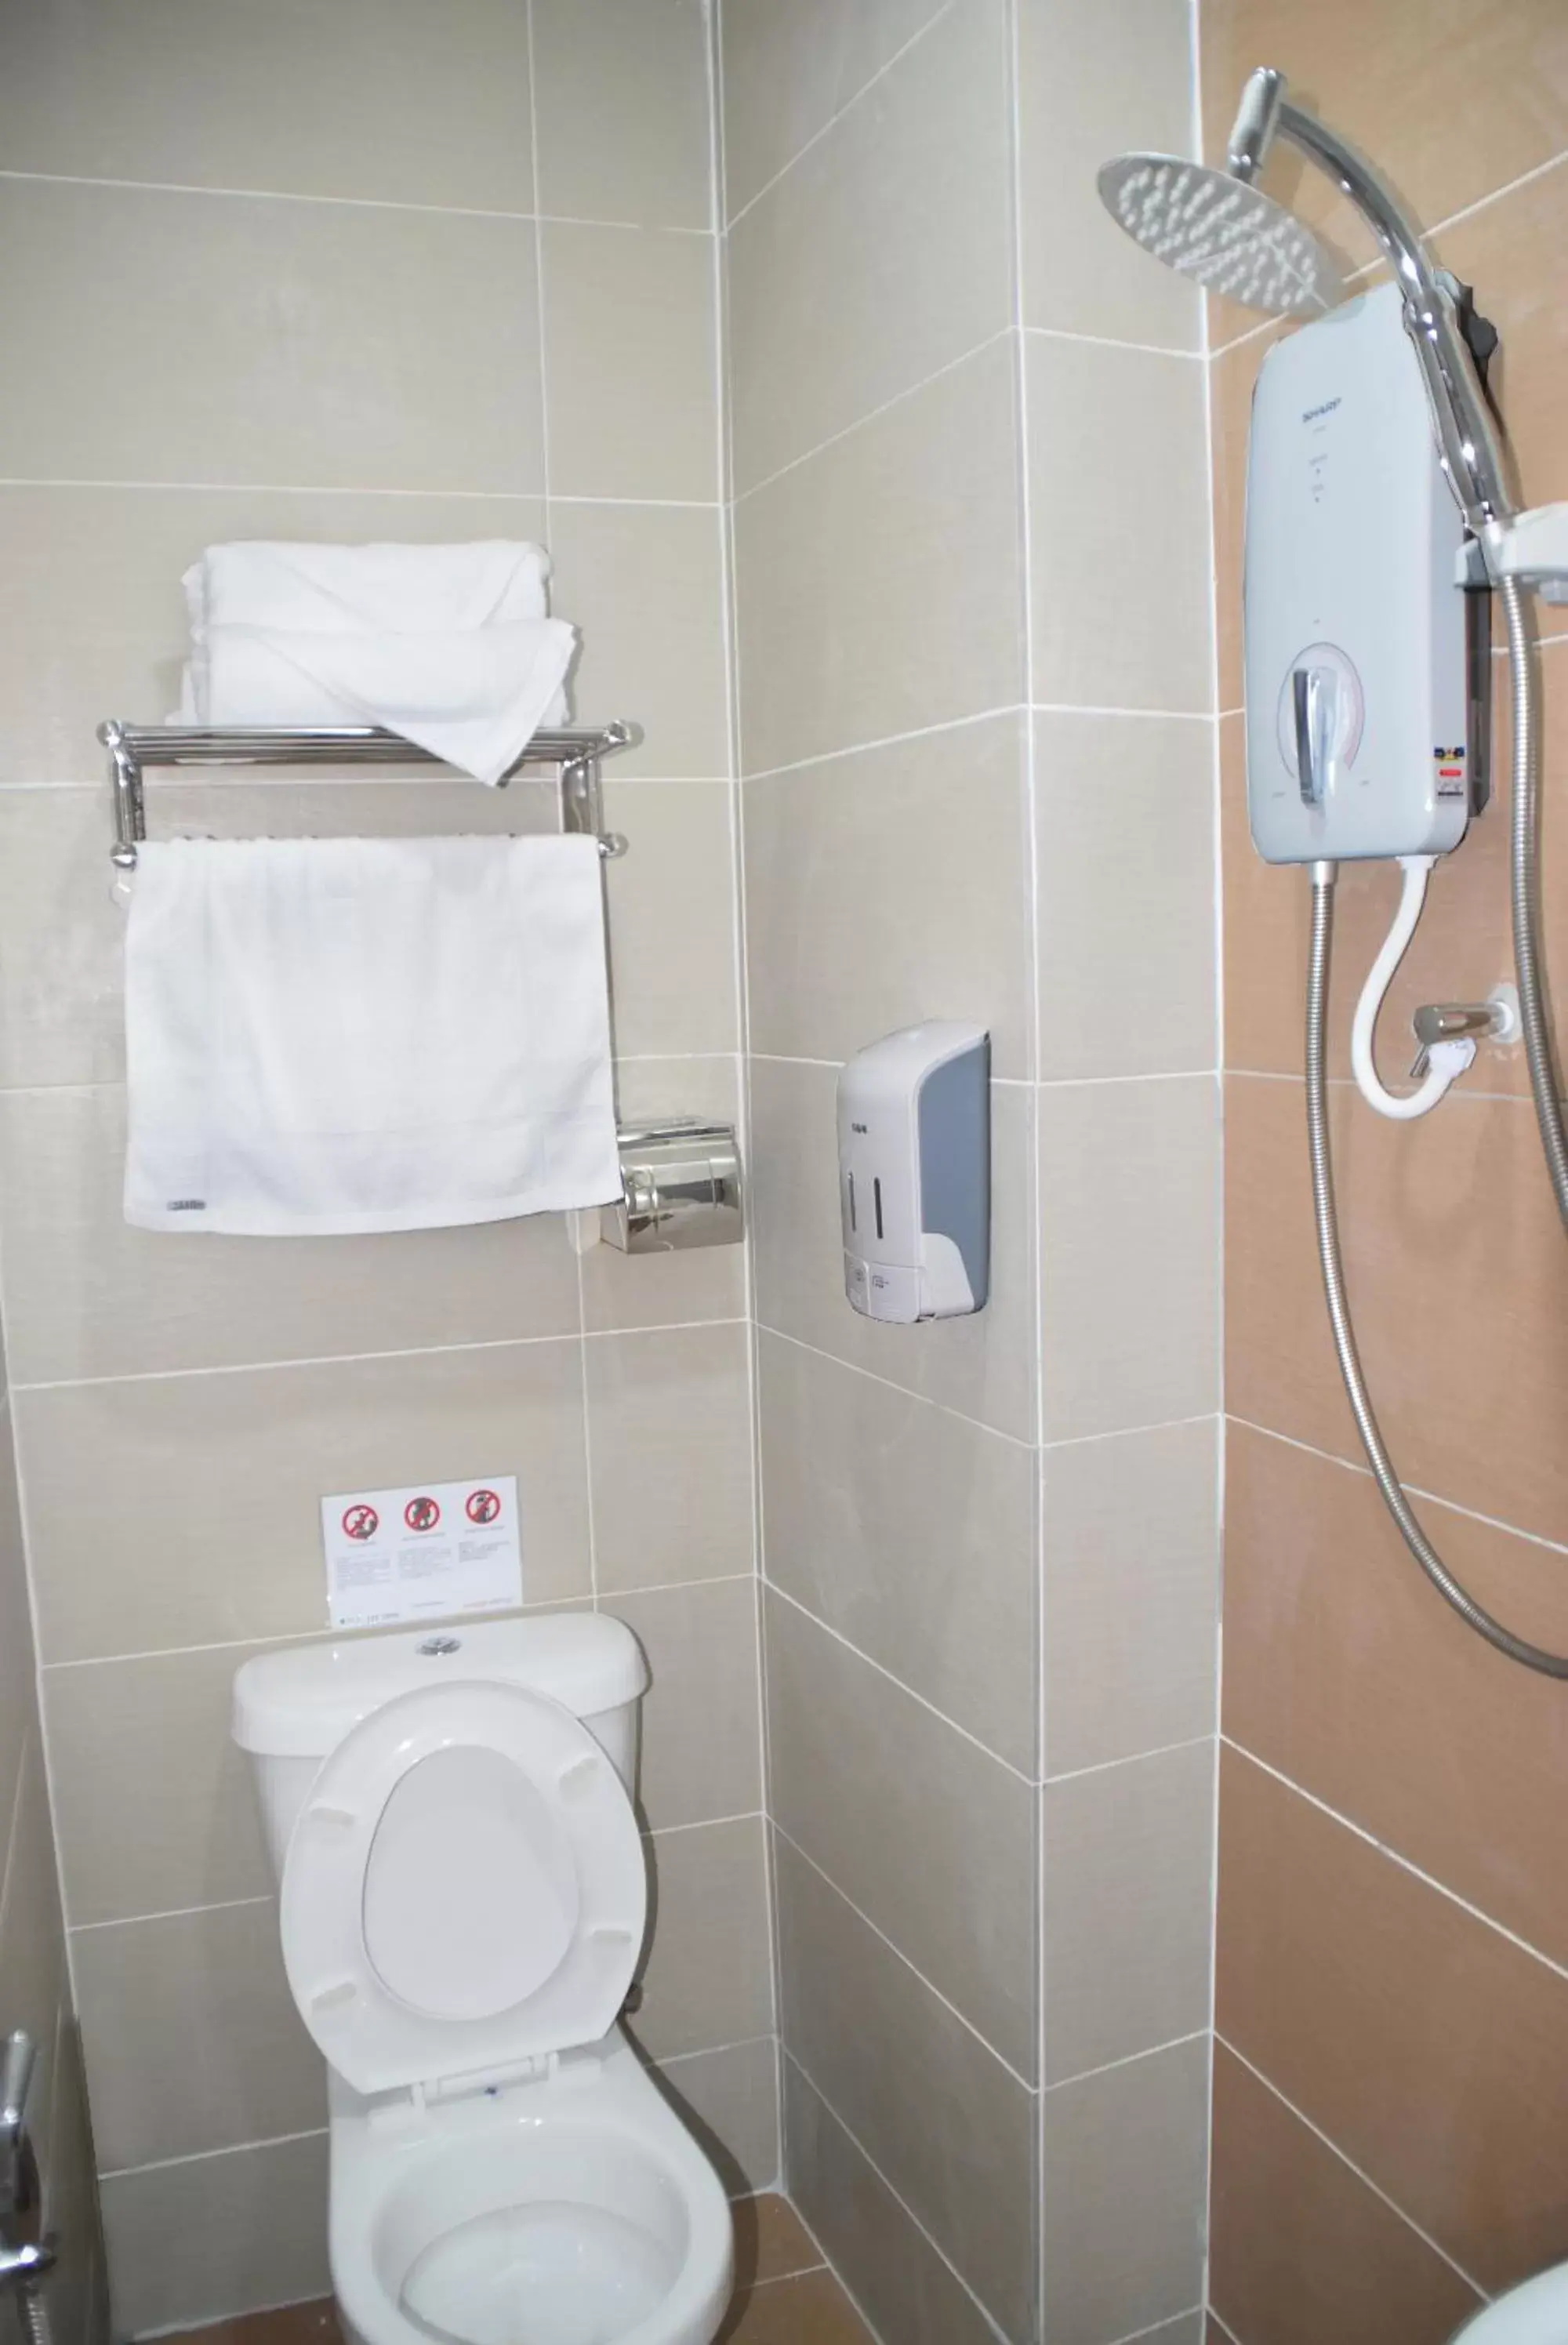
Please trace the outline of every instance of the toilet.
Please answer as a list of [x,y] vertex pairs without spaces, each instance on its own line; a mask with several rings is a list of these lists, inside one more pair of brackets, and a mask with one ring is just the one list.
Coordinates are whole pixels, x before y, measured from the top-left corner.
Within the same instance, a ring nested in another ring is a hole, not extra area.
[[1452,2345],[1568,2345],[1568,2265],[1555,2266],[1511,2289],[1466,2321],[1452,2341]]
[[714,2169],[632,2049],[619,2022],[641,1954],[648,1907],[645,1856],[631,1799],[646,1663],[632,1632],[606,1615],[559,1614],[281,1649],[246,1661],[234,1680],[233,1737],[254,1764],[268,1850],[279,1881],[281,1951],[297,2008],[329,2066],[329,2265],[346,2334],[369,2345],[707,2345],[723,2321],[733,2279],[729,2206]]

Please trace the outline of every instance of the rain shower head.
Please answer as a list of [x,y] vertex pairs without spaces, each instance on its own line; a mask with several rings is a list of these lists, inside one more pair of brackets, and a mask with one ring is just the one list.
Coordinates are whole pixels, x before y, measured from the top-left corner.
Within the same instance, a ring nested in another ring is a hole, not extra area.
[[1285,208],[1234,175],[1158,153],[1132,153],[1103,165],[1097,178],[1100,197],[1119,225],[1154,257],[1217,294],[1270,314],[1316,316],[1340,302],[1346,292],[1338,262],[1317,236]]
[[1370,226],[1401,289],[1406,326],[1420,361],[1442,460],[1466,523],[1479,535],[1512,520],[1517,509],[1508,486],[1502,450],[1460,314],[1461,287],[1429,260],[1418,231],[1392,190],[1366,158],[1311,114],[1287,101],[1284,76],[1265,66],[1249,77],[1221,170],[1158,154],[1126,154],[1105,164],[1098,177],[1100,197],[1119,226],[1154,257],[1212,291],[1274,315],[1316,317],[1347,295],[1338,262],[1310,228],[1251,184],[1279,135],[1320,168]]

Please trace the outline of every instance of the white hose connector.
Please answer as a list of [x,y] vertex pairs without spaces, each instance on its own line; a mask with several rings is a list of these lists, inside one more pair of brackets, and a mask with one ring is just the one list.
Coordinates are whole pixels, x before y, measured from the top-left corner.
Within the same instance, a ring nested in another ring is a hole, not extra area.
[[1465,1036],[1435,1042],[1431,1048],[1429,1071],[1417,1091],[1400,1096],[1386,1090],[1376,1071],[1373,1049],[1376,1025],[1387,990],[1411,941],[1421,912],[1435,857],[1417,856],[1399,858],[1405,879],[1395,919],[1363,986],[1351,1027],[1351,1061],[1356,1082],[1369,1105],[1391,1120],[1408,1121],[1422,1117],[1439,1103],[1455,1080],[1474,1061],[1476,1043]]

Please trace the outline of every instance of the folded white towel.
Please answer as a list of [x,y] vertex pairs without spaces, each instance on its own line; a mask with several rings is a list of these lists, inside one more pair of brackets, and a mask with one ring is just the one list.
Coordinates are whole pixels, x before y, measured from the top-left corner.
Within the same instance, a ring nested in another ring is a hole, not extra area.
[[612,1093],[602,888],[596,843],[582,837],[174,841],[141,847],[126,945],[129,1130],[125,1198],[126,1221],[151,1230],[268,1234],[358,1233],[460,1224],[609,1202],[621,1193]]
[[572,627],[545,615],[548,557],[534,544],[501,542],[446,546],[284,544],[260,542],[213,547],[185,575],[193,645],[173,723],[192,726],[382,726],[490,784],[510,771],[540,726],[560,724],[565,716],[564,681],[577,641]]
[[349,633],[445,633],[548,615],[549,556],[532,542],[484,541],[450,544],[369,543],[355,545],[253,541],[211,546],[184,577],[193,637],[199,641],[208,625],[235,624]]

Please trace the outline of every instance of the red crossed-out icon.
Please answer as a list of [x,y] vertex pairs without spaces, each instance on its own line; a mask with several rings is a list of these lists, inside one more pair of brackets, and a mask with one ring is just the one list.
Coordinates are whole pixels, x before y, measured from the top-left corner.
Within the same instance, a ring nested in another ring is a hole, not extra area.
[[349,1507],[343,1515],[341,1525],[345,1536],[358,1542],[366,1542],[373,1538],[379,1527],[379,1518],[375,1508],[368,1504],[360,1503]]
[[470,1520],[477,1525],[487,1525],[496,1520],[501,1510],[501,1501],[498,1493],[487,1487],[478,1487],[471,1491],[467,1497],[465,1510]]
[[411,1498],[404,1508],[404,1518],[409,1530],[416,1532],[429,1532],[438,1527],[440,1519],[440,1509],[438,1500],[428,1495],[420,1495]]

